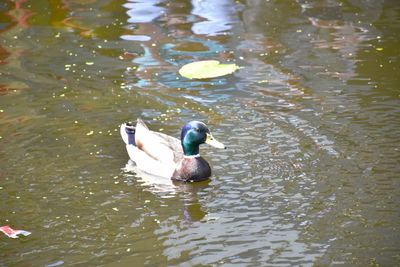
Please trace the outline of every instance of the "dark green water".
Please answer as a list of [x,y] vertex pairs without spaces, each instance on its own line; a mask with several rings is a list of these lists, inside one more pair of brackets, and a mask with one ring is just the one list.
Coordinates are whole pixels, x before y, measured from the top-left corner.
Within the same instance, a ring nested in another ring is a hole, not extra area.
[[[11,239],[0,233],[0,266],[355,266],[399,266],[400,260],[400,90],[400,4],[396,1],[266,1],[256,0],[242,1],[84,0],[53,0],[3,1],[0,6],[0,224],[33,232],[27,238]],[[191,119],[202,120],[209,125],[214,136],[230,148],[224,151],[202,147],[202,154],[212,164],[214,174],[210,182],[177,186],[152,184],[124,170],[128,157],[118,132],[120,123],[140,116],[153,128],[178,137],[182,125]],[[243,67],[233,75],[205,80],[187,80],[178,74],[179,67],[188,62],[210,59],[236,63]]]

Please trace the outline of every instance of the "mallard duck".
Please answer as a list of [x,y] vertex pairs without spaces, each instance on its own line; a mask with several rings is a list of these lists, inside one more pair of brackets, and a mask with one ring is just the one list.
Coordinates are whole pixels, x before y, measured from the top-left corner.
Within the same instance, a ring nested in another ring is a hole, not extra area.
[[225,145],[219,142],[213,137],[208,128],[203,122],[197,121],[192,121],[184,125],[181,131],[181,135],[180,140],[162,133],[149,130],[145,123],[140,119],[138,119],[135,127],[132,123],[123,123],[120,128],[121,136],[125,143],[130,159],[136,163],[137,168],[150,174],[168,178],[176,181],[193,182],[208,180],[211,175],[211,170],[210,166],[206,160],[199,155],[199,145],[206,143],[217,148],[226,149]]

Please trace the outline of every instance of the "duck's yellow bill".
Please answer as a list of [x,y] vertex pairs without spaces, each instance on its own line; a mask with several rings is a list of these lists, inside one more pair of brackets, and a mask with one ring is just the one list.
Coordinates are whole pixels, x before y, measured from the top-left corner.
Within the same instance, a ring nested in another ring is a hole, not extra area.
[[205,143],[206,143],[212,146],[217,148],[226,149],[226,146],[222,143],[216,140],[211,134],[207,133],[207,137]]

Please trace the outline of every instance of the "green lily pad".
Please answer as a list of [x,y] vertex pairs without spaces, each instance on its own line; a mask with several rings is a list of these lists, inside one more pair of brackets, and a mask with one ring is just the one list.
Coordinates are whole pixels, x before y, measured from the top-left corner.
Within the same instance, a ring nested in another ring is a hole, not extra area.
[[235,64],[220,64],[220,62],[216,60],[206,60],[204,61],[192,62],[181,67],[179,71],[180,75],[187,78],[192,79],[202,79],[218,77],[233,73],[240,68]]

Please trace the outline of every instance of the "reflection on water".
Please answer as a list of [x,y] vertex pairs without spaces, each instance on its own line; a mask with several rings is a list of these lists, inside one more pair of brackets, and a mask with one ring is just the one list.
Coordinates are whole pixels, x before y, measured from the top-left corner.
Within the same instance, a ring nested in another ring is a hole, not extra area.
[[[344,11],[342,7],[336,5],[332,6],[326,3],[326,5],[322,4],[301,4],[302,12],[310,21],[315,28],[327,32],[322,34],[324,38],[311,41],[316,49],[332,49],[337,51],[339,55],[335,54],[335,58],[339,56],[344,63],[341,67],[341,71],[326,71],[320,75],[328,75],[346,81],[357,77],[356,68],[358,50],[368,47],[367,41],[377,38],[374,34],[370,23],[378,19],[382,4],[377,1],[374,6],[364,5],[360,3],[356,3],[349,12]],[[359,9],[363,10],[362,15],[354,14],[352,9]],[[359,19],[368,20],[368,23]],[[373,7],[374,13],[370,12]]]
[[198,192],[207,188],[210,181],[206,181],[198,183],[189,183],[173,182],[162,177],[152,175],[137,169],[133,162],[129,160],[124,169],[125,173],[125,182],[129,185],[133,186],[139,184],[145,189],[162,198],[174,198],[177,194],[181,193],[185,194],[183,209],[183,219],[188,222],[199,221],[203,219],[207,213],[203,210],[202,206],[199,202],[197,195]]
[[[0,217],[0,224],[30,231],[33,235],[12,242],[4,236],[0,237],[0,265],[66,266],[91,264],[96,266],[167,265],[278,265],[309,266],[313,265],[392,266],[399,260],[399,145],[398,46],[395,33],[399,8],[396,1],[299,1],[294,2],[264,1],[212,1],[182,0],[176,1],[68,0],[64,1],[4,1],[0,6]],[[184,122],[194,119],[206,121],[213,129],[213,134],[230,148],[222,152],[202,147],[202,155],[213,165],[212,181],[198,184],[173,184],[124,167],[128,159],[117,129],[120,123],[141,116],[152,128],[177,137]],[[189,80],[179,76],[178,70],[184,63],[212,58],[224,62],[234,62],[242,67],[235,74],[208,80]]]
[[191,14],[202,18],[204,20],[197,22],[193,23],[191,30],[192,30],[193,34],[212,36],[229,33],[227,31],[232,29],[239,21],[238,14],[238,4],[231,0],[212,1],[210,0],[194,0],[191,2],[193,7],[191,11]]

